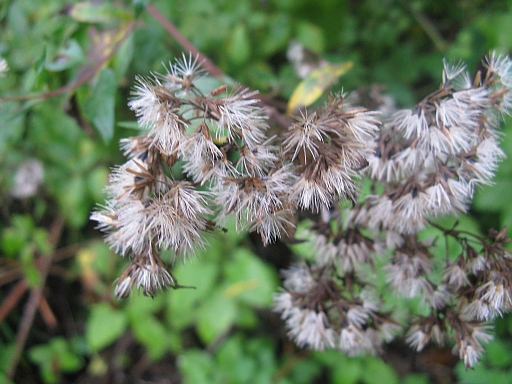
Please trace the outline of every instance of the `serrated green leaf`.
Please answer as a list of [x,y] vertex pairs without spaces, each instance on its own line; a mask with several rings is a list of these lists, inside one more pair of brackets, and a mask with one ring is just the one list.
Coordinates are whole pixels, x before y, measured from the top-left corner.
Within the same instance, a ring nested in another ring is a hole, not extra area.
[[93,92],[90,98],[85,102],[84,109],[86,115],[99,133],[105,143],[109,143],[114,134],[114,115],[116,84],[115,76],[112,70],[107,68],[102,70],[95,84]]
[[290,114],[294,111],[302,107],[307,107],[316,101],[324,92],[331,85],[341,76],[347,72],[352,68],[353,64],[352,62],[343,62],[345,63],[329,64],[315,70],[298,85],[290,98],[287,109],[287,113]]
[[100,303],[95,305],[92,309],[86,324],[85,332],[86,340],[88,346],[92,352],[98,352],[112,343],[117,339],[125,332],[127,324],[126,316],[124,312],[113,309],[107,303]]

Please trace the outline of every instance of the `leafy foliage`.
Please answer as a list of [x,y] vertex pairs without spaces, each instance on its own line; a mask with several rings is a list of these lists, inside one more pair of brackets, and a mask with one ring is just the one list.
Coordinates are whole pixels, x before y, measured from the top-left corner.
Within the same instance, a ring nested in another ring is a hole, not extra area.
[[[305,243],[262,250],[260,243],[229,228],[226,234],[209,237],[210,248],[192,260],[174,266],[173,274],[182,284],[194,287],[166,293],[153,299],[136,295],[126,302],[112,300],[112,283],[126,264],[103,244],[88,217],[94,206],[103,200],[109,168],[122,158],[117,142],[120,138],[135,135],[133,114],[126,107],[136,74],[150,74],[186,50],[155,20],[152,9],[164,16],[197,48],[229,76],[228,83],[238,82],[262,92],[262,97],[283,111],[300,82],[285,54],[292,40],[298,41],[315,61],[320,57],[331,63],[353,63],[353,67],[337,81],[343,67],[332,66],[328,81],[314,83],[313,90],[350,91],[379,84],[402,106],[410,106],[437,87],[443,57],[462,59],[474,67],[491,48],[505,53],[512,49],[512,8],[509,0],[440,2],[379,0],[339,1],[271,0],[267,1],[143,0],[98,3],[94,2],[14,0],[0,4],[0,55],[10,67],[0,78],[0,200],[0,382],[55,382],[92,381],[95,375],[115,383],[115,376],[158,379],[159,366],[177,368],[179,375],[167,377],[170,382],[199,383],[399,383],[439,381],[432,365],[445,365],[450,378],[455,362],[419,356],[416,362],[400,355],[401,347],[393,345],[385,355],[387,363],[376,357],[349,358],[334,351],[322,353],[296,350],[287,340],[277,316],[269,311],[273,293],[278,287],[278,268],[288,265],[291,255],[308,255]],[[480,188],[470,218],[461,219],[458,229],[485,233],[492,227],[512,226],[512,204],[509,195],[512,172],[511,162],[502,162],[493,186]],[[497,338],[489,345],[486,359],[472,371],[458,364],[452,374],[464,383],[510,383],[511,317],[497,319]],[[501,147],[512,157],[512,124],[507,120]],[[410,302],[401,310],[415,311],[418,303]],[[20,343],[26,321],[31,330]],[[442,259],[446,250],[439,245],[438,257]],[[298,104],[309,104],[303,93]],[[25,176],[21,185],[18,176],[24,170]],[[421,373],[412,371],[423,363]],[[440,359],[446,355],[433,352]]]

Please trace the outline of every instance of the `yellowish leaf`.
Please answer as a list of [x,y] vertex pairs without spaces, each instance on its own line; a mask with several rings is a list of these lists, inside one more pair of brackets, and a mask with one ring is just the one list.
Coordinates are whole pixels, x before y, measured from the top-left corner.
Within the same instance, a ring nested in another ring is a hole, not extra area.
[[324,92],[332,84],[341,76],[347,72],[352,68],[353,64],[352,62],[345,62],[343,63],[330,64],[315,70],[298,85],[291,97],[288,104],[287,113],[290,114],[295,110],[299,108],[308,106],[315,102]]

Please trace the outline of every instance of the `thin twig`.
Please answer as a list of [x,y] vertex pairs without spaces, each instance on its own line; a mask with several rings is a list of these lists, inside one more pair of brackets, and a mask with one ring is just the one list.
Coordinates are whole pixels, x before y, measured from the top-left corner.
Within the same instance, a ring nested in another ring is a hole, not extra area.
[[41,299],[39,305],[39,311],[43,320],[46,324],[46,326],[53,329],[57,327],[57,320],[49,304],[44,296],[42,294]]
[[197,56],[202,63],[203,67],[214,77],[222,79],[226,77],[224,73],[210,60],[203,54],[179,32],[177,28],[170,22],[152,5],[148,5],[146,9],[171,35],[183,48],[190,52],[193,56]]
[[[46,283],[46,279],[53,259],[53,253],[42,256],[42,262],[40,265],[40,272],[41,280],[39,285],[31,290],[29,298],[26,304],[21,323],[16,338],[16,343],[12,357],[7,370],[7,375],[8,379],[12,380],[16,371],[19,361],[38,308],[41,301],[42,294]],[[55,246],[62,232],[64,224],[64,220],[62,216],[58,216],[53,223],[49,232],[49,241],[52,246]]]
[[0,306],[0,323],[4,322],[3,321],[11,311],[18,303],[21,298],[27,289],[27,285],[25,280],[21,280],[14,286]]

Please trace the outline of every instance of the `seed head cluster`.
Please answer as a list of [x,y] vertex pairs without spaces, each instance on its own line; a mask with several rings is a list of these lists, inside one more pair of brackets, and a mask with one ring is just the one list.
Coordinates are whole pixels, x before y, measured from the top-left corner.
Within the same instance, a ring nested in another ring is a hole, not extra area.
[[[382,345],[402,333],[413,350],[420,351],[431,343],[442,345],[452,340],[454,353],[470,368],[478,362],[491,335],[489,321],[512,309],[512,264],[505,231],[491,231],[487,237],[435,224],[436,217],[466,213],[477,186],[490,183],[504,154],[499,145],[499,124],[512,108],[512,63],[509,58],[491,54],[484,62],[484,69],[471,79],[464,65],[445,62],[441,87],[412,108],[385,114],[353,106],[346,95],[332,95],[322,108],[300,110],[288,127],[272,127],[257,92],[238,86],[204,90],[204,73],[196,58],[184,56],[163,73],[137,79],[130,102],[143,134],[121,140],[121,147],[128,161],[112,170],[106,190],[108,200],[91,215],[113,250],[131,261],[118,279],[114,294],[121,299],[137,289],[152,297],[161,289],[180,287],[161,256],[163,251],[172,251],[172,261],[185,259],[207,245],[205,234],[221,227],[228,217],[234,217],[238,231],[257,232],[265,245],[280,238],[293,238],[297,223],[304,220],[313,262],[298,262],[283,272],[284,287],[275,297],[274,309],[284,319],[289,336],[300,346],[318,350],[337,349],[351,355],[380,352]],[[418,300],[422,315],[399,317],[381,293],[389,291],[410,300]],[[446,244],[452,244],[443,260],[438,257],[441,239],[422,236],[423,229],[435,229]],[[361,193],[362,178],[367,192]],[[457,248],[456,255],[447,253]]]

